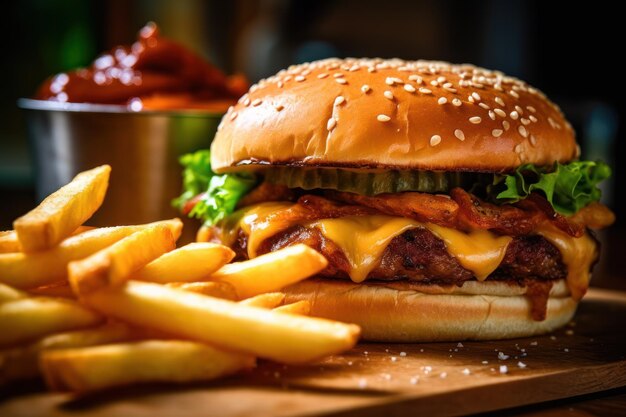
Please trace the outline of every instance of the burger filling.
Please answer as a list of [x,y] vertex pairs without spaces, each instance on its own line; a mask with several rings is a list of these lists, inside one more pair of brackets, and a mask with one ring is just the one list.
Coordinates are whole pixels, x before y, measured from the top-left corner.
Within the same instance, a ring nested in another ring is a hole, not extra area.
[[537,320],[545,319],[545,305],[552,283],[565,278],[573,298],[580,299],[588,288],[590,271],[598,256],[598,245],[588,229],[605,227],[614,221],[613,213],[597,201],[601,195],[595,185],[611,173],[602,163],[577,162],[567,165],[556,164],[550,169],[527,166],[510,175],[386,171],[380,174],[336,169],[283,168],[266,170],[265,175],[237,174],[216,175],[211,172],[207,152],[186,157],[185,192],[176,203],[185,213],[205,219],[204,240],[220,241],[233,247],[239,259],[247,259],[297,243],[304,243],[322,253],[330,261],[320,276],[363,282],[407,280],[423,284],[460,285],[469,280],[495,280],[528,287],[528,294],[533,302],[532,315]]

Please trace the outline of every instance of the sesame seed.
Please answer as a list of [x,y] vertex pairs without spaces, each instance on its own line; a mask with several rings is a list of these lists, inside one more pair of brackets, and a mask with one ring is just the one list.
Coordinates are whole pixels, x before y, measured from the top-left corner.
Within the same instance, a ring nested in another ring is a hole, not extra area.
[[476,102],[475,101],[475,100],[471,95],[469,96],[468,97],[468,101],[472,103]]
[[442,105],[447,103],[447,98],[445,97],[440,97],[438,100],[438,104]]
[[440,84],[435,80],[431,80],[430,82],[430,86],[431,84],[432,86],[436,87]]
[[343,73],[336,73],[332,76],[335,78],[341,78],[343,77]]
[[527,125],[530,124],[530,120],[525,118],[521,118],[520,120],[523,125]]
[[497,137],[495,138],[499,137],[503,134],[503,130],[499,129],[493,129],[492,132],[492,136]]
[[349,71],[351,72],[358,71],[360,68],[360,66],[356,64],[351,67],[350,67]]
[[452,101],[452,104],[457,107],[462,105],[462,101],[460,99],[456,98],[455,97]]
[[368,67],[368,71],[369,73],[373,73],[376,72],[376,68],[374,67]]
[[393,81],[398,84],[402,84],[405,82],[400,78],[396,77],[392,77]]
[[250,98],[246,98],[243,103],[246,107],[250,105],[251,101]]
[[508,121],[504,120],[502,123],[502,125],[505,131],[508,131],[510,127],[510,123]]
[[257,106],[261,104],[262,102],[262,100],[257,98],[253,102],[252,100],[252,105],[256,107]]
[[530,141],[531,145],[535,146],[537,141],[536,142],[536,137],[534,135],[530,135]]
[[510,117],[514,120],[517,120],[519,117],[519,115],[517,111],[513,111],[510,113]]
[[506,112],[505,112],[501,109],[498,108],[494,109],[495,114],[501,117],[506,117]]
[[519,98],[519,94],[515,91],[514,90],[510,90],[509,93],[512,96],[516,98]]
[[329,132],[333,130],[336,127],[337,121],[334,117],[332,117],[328,119],[327,124],[327,129]]
[[469,118],[469,121],[474,124],[478,124],[481,123],[482,120],[481,117],[475,116]]
[[522,152],[522,148],[521,144],[517,144],[514,148],[514,151],[519,154],[523,153]]
[[539,120],[533,115],[529,115],[529,118],[531,122],[535,123]]
[[361,91],[366,94],[372,89],[368,86],[370,85],[364,85],[361,87]]
[[279,104],[275,106],[276,111],[280,111],[284,109],[284,106]]
[[443,88],[452,88],[453,86],[453,84],[449,82],[445,82],[447,83],[443,84]]
[[377,120],[381,122],[387,122],[391,120],[391,119],[388,115],[382,114],[380,114],[377,116]]
[[323,79],[327,77],[328,77],[328,73],[321,73],[317,75],[318,80],[319,79]]
[[[292,78],[292,76],[290,75],[288,75],[284,77],[283,81],[286,82],[290,81]],[[252,88],[251,89],[252,91]]]
[[278,88],[283,88],[283,84],[284,85],[282,81],[278,81],[277,84]]
[[526,129],[523,125],[519,125],[521,126],[518,126],[518,131],[520,135],[526,138],[527,136],[528,138],[528,133]]
[[484,109],[489,110],[490,108],[487,104],[480,102],[482,103],[478,103],[479,106]]
[[390,99],[388,100],[393,100],[394,98],[393,93],[391,91],[387,90],[383,92],[385,93],[384,94],[385,98]]
[[423,94],[432,94],[432,91],[429,89],[421,87],[420,89],[419,87],[419,92]]
[[233,112],[230,117],[230,119],[231,121],[235,119],[238,115],[238,113],[237,112]]
[[537,112],[536,111],[536,109],[532,106],[527,106],[527,108],[526,106],[527,110],[533,113]]
[[390,86],[393,86],[394,84],[394,79],[392,77],[388,77],[385,79],[385,83]]
[[338,96],[334,101],[334,106],[338,106],[344,103],[345,102],[345,98],[342,96]]
[[523,115],[523,113],[524,113],[522,108],[518,105],[516,105],[515,108],[517,112],[521,115]]
[[423,83],[423,78],[417,75],[410,75],[408,78],[408,79],[417,83],[418,85]]
[[465,140],[465,136],[463,131],[459,129],[456,129],[454,132],[455,137],[461,141],[463,141]]
[[491,109],[490,111],[489,109],[488,114],[490,118],[490,119],[495,120],[496,120],[496,116],[494,112]]
[[295,77],[295,81],[297,82],[301,82],[305,81],[306,78],[303,76],[299,75]]
[[501,97],[496,97],[495,100],[495,102],[501,106],[505,106],[505,104]]
[[434,147],[441,143],[441,136],[437,135],[433,135],[430,139],[430,145]]
[[478,93],[474,92],[473,91],[472,96],[476,101],[480,101],[481,99],[480,95]]
[[416,91],[415,87],[414,87],[410,84],[405,84],[404,86],[404,90],[408,92],[413,93]]
[[446,77],[442,76],[439,76],[437,79],[438,82],[440,83],[444,83],[446,81]]
[[336,78],[335,81],[340,84],[347,84],[347,81],[345,79],[341,78]]

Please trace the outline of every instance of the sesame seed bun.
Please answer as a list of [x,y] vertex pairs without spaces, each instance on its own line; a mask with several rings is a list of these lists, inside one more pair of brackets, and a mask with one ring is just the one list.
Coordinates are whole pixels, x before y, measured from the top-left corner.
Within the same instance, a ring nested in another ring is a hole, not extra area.
[[556,161],[564,163],[578,156],[578,152],[573,130],[557,106],[537,90],[521,81],[503,74],[468,65],[455,65],[442,62],[365,59],[330,59],[291,67],[253,86],[224,117],[212,146],[212,168],[218,172],[259,168],[266,165],[320,166],[355,168],[500,172],[509,171],[524,163],[548,165]]
[[309,279],[286,288],[286,304],[301,300],[311,301],[311,315],[358,324],[362,329],[362,338],[371,341],[404,342],[415,342],[504,339],[531,336],[550,332],[568,323],[575,313],[577,303],[570,295],[564,280],[557,281],[551,290],[547,305],[546,320],[536,321],[531,318],[531,303],[525,295],[528,288],[497,281],[466,281],[462,287],[412,284],[404,282],[374,284],[370,283],[357,284],[347,281],[320,279]]

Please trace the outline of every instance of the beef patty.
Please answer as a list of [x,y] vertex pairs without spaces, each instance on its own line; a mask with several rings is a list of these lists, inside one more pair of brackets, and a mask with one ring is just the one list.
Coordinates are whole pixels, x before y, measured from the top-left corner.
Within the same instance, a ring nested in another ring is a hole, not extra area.
[[[472,272],[464,268],[447,250],[443,241],[425,228],[416,228],[407,231],[391,240],[384,252],[379,265],[368,274],[367,279],[386,280],[384,281],[406,279],[428,283],[461,285],[465,281],[475,279]],[[527,277],[546,281],[566,278],[567,270],[563,263],[559,250],[544,238],[537,235],[514,236],[500,265],[487,279],[492,280],[509,280],[523,282]],[[329,261],[328,266],[319,275],[333,278],[348,279],[349,263],[343,252],[335,243],[328,239],[316,228],[301,226],[294,226],[264,241],[257,250],[259,255],[298,243],[303,243],[322,253]],[[246,236],[241,232],[234,247],[239,259],[246,259]]]

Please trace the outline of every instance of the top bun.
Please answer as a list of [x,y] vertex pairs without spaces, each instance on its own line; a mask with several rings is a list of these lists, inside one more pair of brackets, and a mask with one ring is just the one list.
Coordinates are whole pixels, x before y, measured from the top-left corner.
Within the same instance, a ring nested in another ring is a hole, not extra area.
[[558,107],[536,89],[517,79],[492,71],[466,64],[456,65],[443,62],[370,59],[330,59],[294,66],[256,84],[224,116],[212,145],[212,168],[217,172],[257,169],[267,165],[284,165],[314,167],[338,167],[364,169],[405,169],[494,172],[510,171],[522,164],[550,165],[556,161],[564,163],[577,157],[579,153],[573,130]]

